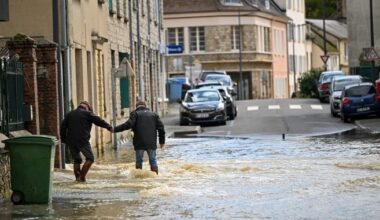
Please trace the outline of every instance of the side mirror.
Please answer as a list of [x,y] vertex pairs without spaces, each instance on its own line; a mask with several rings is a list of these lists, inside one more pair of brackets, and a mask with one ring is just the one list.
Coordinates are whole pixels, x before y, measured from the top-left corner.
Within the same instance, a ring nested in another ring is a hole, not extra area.
[[237,94],[238,93],[234,90],[233,90],[230,92],[232,96],[236,96]]

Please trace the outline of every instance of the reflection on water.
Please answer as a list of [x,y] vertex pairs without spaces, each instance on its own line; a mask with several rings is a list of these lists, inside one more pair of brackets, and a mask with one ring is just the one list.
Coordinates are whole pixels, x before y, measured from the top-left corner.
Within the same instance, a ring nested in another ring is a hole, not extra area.
[[134,152],[130,146],[123,147],[116,153],[110,153],[98,159],[90,171],[87,183],[74,183],[71,165],[67,165],[68,169],[54,172],[54,184],[53,201],[52,205],[14,206],[7,204],[0,206],[0,219],[57,219],[181,219],[185,218],[204,219],[208,218],[216,219],[377,219],[380,214],[378,194],[380,190],[380,158],[379,154],[380,142],[379,136],[370,136],[360,133],[344,133],[344,134],[307,138],[292,138],[285,141],[265,137],[248,139],[200,138],[169,139],[166,148],[158,150],[159,175],[149,171],[149,164],[145,163],[142,170],[135,170],[134,165]]

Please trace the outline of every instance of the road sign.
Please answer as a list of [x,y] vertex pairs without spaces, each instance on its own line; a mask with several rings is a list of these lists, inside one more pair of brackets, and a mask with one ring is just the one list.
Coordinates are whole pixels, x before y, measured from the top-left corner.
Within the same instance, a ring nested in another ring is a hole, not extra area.
[[329,56],[327,55],[322,55],[321,58],[324,64],[326,64],[329,58]]
[[168,44],[167,49],[168,54],[178,54],[183,53],[183,46],[181,45],[169,45]]
[[379,57],[374,48],[372,47],[370,48],[364,48],[363,50],[366,60],[371,61],[379,59]]

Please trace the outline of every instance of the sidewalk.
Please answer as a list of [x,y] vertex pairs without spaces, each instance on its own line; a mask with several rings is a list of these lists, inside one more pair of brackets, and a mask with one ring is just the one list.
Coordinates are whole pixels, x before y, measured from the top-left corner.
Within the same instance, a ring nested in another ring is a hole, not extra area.
[[380,134],[380,118],[376,117],[378,118],[363,119],[359,120],[355,120],[355,124],[359,127],[363,129],[368,131],[373,134]]
[[164,124],[166,132],[166,136],[169,137],[176,137],[188,134],[196,134],[201,133],[201,127],[199,126],[180,126],[179,123],[179,104],[177,103],[169,103],[168,106],[168,114],[165,116],[161,118]]

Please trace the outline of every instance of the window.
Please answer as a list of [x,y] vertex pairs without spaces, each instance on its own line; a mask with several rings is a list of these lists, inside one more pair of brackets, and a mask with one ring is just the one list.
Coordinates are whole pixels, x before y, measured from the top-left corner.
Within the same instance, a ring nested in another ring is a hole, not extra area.
[[128,16],[127,1],[128,0],[123,0],[123,9],[124,21],[127,22],[128,22],[129,19]]
[[123,3],[121,1],[123,0],[116,0],[116,8],[117,16],[118,18],[122,18],[123,16],[123,9],[121,4]]
[[145,0],[140,0],[141,2],[141,6],[142,16],[145,16]]
[[157,23],[158,20],[159,22],[159,11],[160,9],[159,0],[154,0],[153,9],[153,18],[156,23]]
[[227,5],[242,5],[242,4],[241,0],[221,0],[221,3]]
[[[130,103],[129,98],[130,94],[129,83],[128,77],[122,77],[124,78],[120,78],[120,100],[121,98],[120,102],[121,108],[125,108],[130,107]],[[125,58],[129,59],[129,57],[128,53],[125,53],[119,52],[119,62],[120,62]]]
[[133,10],[136,10],[137,8],[136,1],[138,0],[132,0],[132,6]]
[[241,39],[240,38],[240,30],[239,26],[232,26],[231,29],[231,49],[234,50],[239,50],[240,48]]
[[170,45],[183,45],[184,43],[184,35],[183,28],[168,28],[168,42],[166,42]]
[[205,34],[204,27],[191,27],[189,28],[190,36],[190,50],[193,51],[204,51],[205,49]]
[[265,6],[268,11],[270,8],[270,4],[269,0],[266,0],[265,2]]
[[263,48],[264,52],[270,52],[270,43],[269,28],[267,27],[263,27],[263,46],[264,46]]
[[113,2],[114,4],[113,0],[109,0],[109,12],[110,14],[114,14],[115,13],[114,9],[114,5]]
[[113,50],[111,50],[111,67],[114,68],[115,68],[116,64],[115,57],[115,51]]

